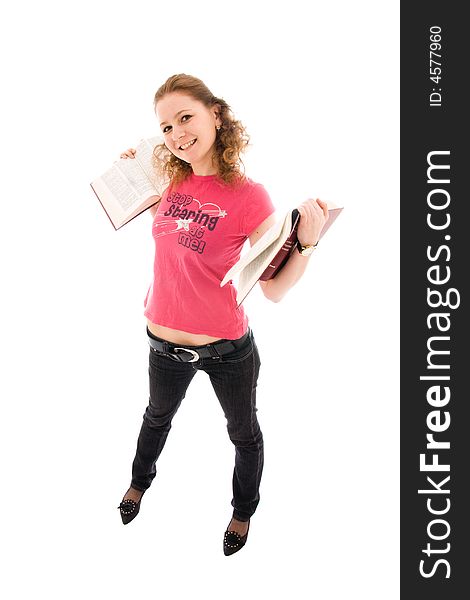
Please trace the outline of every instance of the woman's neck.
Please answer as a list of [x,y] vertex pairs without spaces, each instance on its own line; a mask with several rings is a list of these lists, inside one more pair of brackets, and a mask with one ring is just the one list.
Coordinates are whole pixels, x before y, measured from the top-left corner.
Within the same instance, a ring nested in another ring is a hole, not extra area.
[[217,174],[217,170],[214,166],[202,167],[192,166],[192,170],[195,175],[200,176],[206,176],[215,175]]

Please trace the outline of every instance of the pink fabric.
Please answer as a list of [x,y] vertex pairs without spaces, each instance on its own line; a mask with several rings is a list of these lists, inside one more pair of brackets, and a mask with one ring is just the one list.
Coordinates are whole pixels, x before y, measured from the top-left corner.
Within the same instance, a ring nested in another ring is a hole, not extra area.
[[248,319],[242,306],[236,307],[236,289],[231,281],[221,288],[220,282],[228,269],[237,261],[247,237],[275,210],[271,200],[264,187],[248,178],[241,186],[235,189],[225,185],[215,176],[197,176],[193,174],[169,194],[167,189],[164,193],[153,222],[152,230],[155,243],[154,278],[144,302],[146,317],[154,323],[174,329],[228,339],[237,339],[245,333],[248,325]]

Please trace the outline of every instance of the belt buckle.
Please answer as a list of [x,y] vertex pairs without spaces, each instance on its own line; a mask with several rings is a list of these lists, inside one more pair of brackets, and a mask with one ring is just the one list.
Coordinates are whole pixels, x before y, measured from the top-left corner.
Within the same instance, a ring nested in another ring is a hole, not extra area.
[[199,360],[200,358],[199,354],[195,351],[187,348],[175,347],[173,351],[182,350],[192,355],[192,358],[189,360],[184,362],[195,362]]

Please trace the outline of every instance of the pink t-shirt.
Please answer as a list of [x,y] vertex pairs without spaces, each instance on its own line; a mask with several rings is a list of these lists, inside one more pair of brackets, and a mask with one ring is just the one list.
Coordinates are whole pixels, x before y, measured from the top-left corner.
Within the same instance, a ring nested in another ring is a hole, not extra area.
[[275,210],[272,202],[264,187],[248,178],[237,189],[226,185],[215,175],[203,176],[191,175],[170,192],[165,190],[154,219],[152,228],[155,245],[154,278],[145,298],[145,316],[154,323],[174,329],[228,339],[237,339],[245,333],[249,322],[242,306],[236,307],[236,289],[231,281],[221,288],[220,283],[228,269],[237,261],[247,237]]

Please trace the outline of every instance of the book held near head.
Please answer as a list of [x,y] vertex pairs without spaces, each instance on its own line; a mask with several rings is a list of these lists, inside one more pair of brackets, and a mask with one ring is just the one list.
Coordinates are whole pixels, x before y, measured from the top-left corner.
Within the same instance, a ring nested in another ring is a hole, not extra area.
[[90,184],[113,226],[117,230],[134,218],[158,202],[167,184],[155,172],[153,160],[153,152],[155,147],[163,141],[160,136],[144,139],[136,146],[135,160],[119,159],[104,173]]

